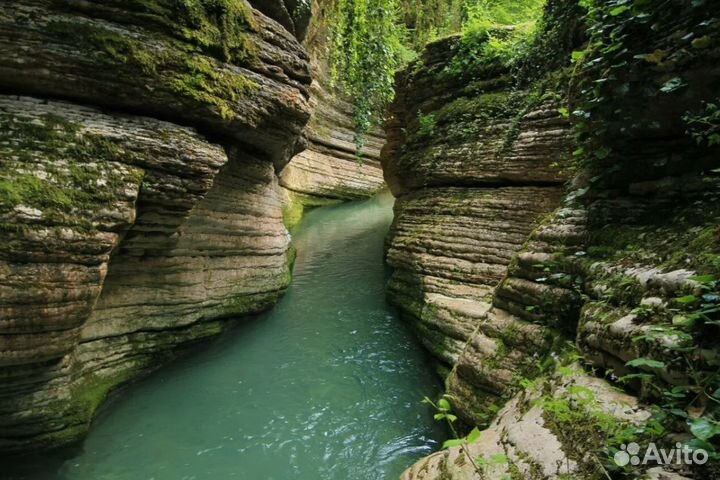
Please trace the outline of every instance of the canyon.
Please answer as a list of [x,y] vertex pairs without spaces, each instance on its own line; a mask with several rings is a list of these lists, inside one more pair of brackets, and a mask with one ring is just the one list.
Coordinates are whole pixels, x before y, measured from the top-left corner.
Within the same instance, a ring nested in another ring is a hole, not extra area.
[[[465,439],[420,460],[405,471],[403,480],[468,479],[637,478],[610,459],[630,442],[691,442],[715,455],[713,435],[693,438],[696,424],[712,425],[719,369],[716,314],[720,281],[720,142],[713,136],[720,82],[720,10],[712,1],[588,2],[549,0],[534,36],[514,63],[489,48],[512,29],[492,32],[477,45],[459,34],[433,40],[398,74],[385,128],[374,128],[358,139],[351,101],[337,94],[327,56],[329,24],[323,21],[324,2],[265,0],[221,2],[25,0],[0,6],[0,438],[1,453],[43,451],[76,443],[86,436],[96,412],[110,392],[174,359],[183,351],[223,332],[236,319],[271,309],[290,288],[295,251],[291,233],[310,208],[372,197],[386,186],[395,198],[394,216],[385,244],[385,260],[391,269],[385,296],[432,358],[432,366],[445,385],[446,416]],[[651,479],[714,478],[720,472],[715,457],[705,465],[644,467],[640,473]]]

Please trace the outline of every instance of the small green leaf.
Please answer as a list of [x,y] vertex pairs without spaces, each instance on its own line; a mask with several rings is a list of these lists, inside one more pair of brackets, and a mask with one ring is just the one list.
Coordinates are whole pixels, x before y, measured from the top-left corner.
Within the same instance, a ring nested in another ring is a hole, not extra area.
[[465,445],[466,441],[465,439],[452,439],[445,441],[442,446],[443,450],[444,449]]
[[681,77],[674,77],[666,82],[660,89],[661,92],[666,93],[671,93],[677,90],[686,86]]
[[682,418],[687,418],[688,416],[687,412],[683,411],[685,410],[677,409],[671,409],[670,412],[672,414]]
[[607,147],[603,147],[594,152],[596,157],[597,158],[601,160],[604,159],[608,157],[612,151],[611,149]]
[[444,413],[437,413],[432,417],[437,421],[441,421],[445,419],[446,418],[446,414]]
[[441,398],[438,402],[438,408],[442,411],[449,411],[451,407],[447,399],[443,398]]
[[453,422],[457,421],[457,416],[448,413],[447,415],[446,413],[446,418],[449,422]]
[[625,366],[637,367],[635,368],[644,367],[660,369],[665,367],[665,363],[660,361],[644,358],[638,358],[627,362]]
[[689,305],[694,303],[697,301],[697,297],[693,295],[686,295],[688,296],[679,297],[674,300],[679,304],[684,305]]
[[720,433],[720,425],[716,422],[711,421],[705,417],[702,417],[687,423],[690,425],[690,430],[695,437],[701,440],[706,441]]
[[701,275],[703,276],[699,276],[691,277],[690,280],[703,284],[709,284],[717,280],[716,279],[713,275]]
[[481,434],[480,430],[476,427],[468,434],[467,438],[467,442],[469,443],[473,443],[477,441],[480,438]]
[[672,323],[674,326],[691,328],[696,324],[700,317],[699,315],[691,315],[687,316],[683,315],[675,315],[672,319]]
[[622,14],[629,10],[630,10],[630,6],[624,5],[611,9],[608,13],[612,16],[617,16]]
[[699,438],[694,438],[684,443],[686,447],[693,451],[701,449],[707,451],[705,452],[713,453],[715,452],[715,448],[712,443],[698,439]]

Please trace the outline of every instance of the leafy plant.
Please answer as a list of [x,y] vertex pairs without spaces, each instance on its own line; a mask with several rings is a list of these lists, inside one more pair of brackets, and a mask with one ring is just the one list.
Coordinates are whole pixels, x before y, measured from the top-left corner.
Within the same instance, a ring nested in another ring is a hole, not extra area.
[[466,76],[474,69],[490,62],[496,62],[508,66],[512,65],[515,60],[520,57],[534,32],[535,22],[541,13],[545,0],[531,0],[527,1],[515,0],[498,1],[494,0],[478,0],[467,3],[467,20],[463,26],[462,37],[459,48],[446,71],[454,76]]
[[441,397],[437,402],[434,402],[429,398],[425,396],[421,403],[430,404],[436,411],[433,418],[438,421],[445,421],[452,433],[454,438],[447,440],[443,443],[443,449],[455,447],[461,447],[461,450],[467,459],[481,478],[484,478],[484,472],[482,468],[472,457],[465,447],[479,440],[481,433],[476,426],[467,436],[463,437],[459,434],[454,424],[457,420],[457,416],[452,414],[449,400],[450,396],[446,394]]
[[700,145],[705,144],[708,146],[720,145],[720,98],[714,102],[707,103],[703,114],[688,114],[682,117],[689,129],[688,132],[695,140]]
[[420,138],[432,136],[434,134],[437,122],[435,115],[431,114],[424,115],[420,113],[418,116],[418,121],[417,136]]
[[356,136],[356,144],[361,147],[366,133],[374,126],[382,122],[387,106],[394,96],[394,73],[401,66],[404,49],[403,42],[405,31],[400,19],[401,14],[399,0],[336,0],[329,15],[331,44],[330,53],[331,75],[335,86],[340,88],[346,97],[353,100]]

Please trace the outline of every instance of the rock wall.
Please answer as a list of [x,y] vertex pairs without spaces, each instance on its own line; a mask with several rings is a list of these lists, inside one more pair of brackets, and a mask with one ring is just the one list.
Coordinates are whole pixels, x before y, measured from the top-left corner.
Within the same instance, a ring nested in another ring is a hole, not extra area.
[[0,449],[5,453],[57,447],[83,438],[98,407],[109,390],[172,357],[178,348],[220,332],[228,319],[269,308],[288,287],[292,257],[288,233],[283,224],[283,194],[276,172],[286,164],[309,117],[310,75],[308,56],[290,32],[242,0],[208,3],[163,1],[156,2],[27,0],[0,5],[0,284]]
[[[529,322],[516,321],[507,311],[491,310],[496,289],[507,274],[509,264],[540,220],[559,205],[567,175],[562,171],[572,152],[572,134],[569,121],[559,114],[557,99],[551,94],[533,95],[529,102],[527,91],[511,89],[509,71],[500,63],[490,63],[468,84],[446,71],[459,47],[459,38],[450,38],[428,46],[420,66],[412,66],[398,77],[398,93],[388,131],[389,141],[382,157],[386,180],[397,199],[386,260],[394,269],[388,288],[389,299],[417,329],[424,344],[439,361],[441,370],[448,371],[455,366],[453,393],[465,398],[458,404],[469,405],[477,390],[491,397],[501,394],[513,378],[513,358],[501,358],[507,346],[503,336],[510,321],[518,334],[531,340],[527,347],[531,351],[544,345],[542,332]],[[500,363],[493,368],[480,366],[490,357]]]
[[296,155],[282,171],[280,177],[281,185],[288,190],[289,206],[301,209],[303,205],[310,206],[329,202],[367,198],[378,192],[384,185],[382,170],[379,162],[380,150],[385,141],[382,129],[376,128],[365,135],[359,148],[356,141],[353,105],[331,88],[331,76],[328,65],[328,9],[331,2],[316,0],[312,2],[313,17],[304,43],[310,55],[313,80],[311,91],[311,102],[312,114],[303,136],[306,148]]
[[[717,158],[718,154],[716,100],[720,77],[717,72],[718,8],[689,2],[640,3],[626,9],[605,3],[592,5],[585,27],[587,42],[579,64],[567,69],[544,58],[536,43],[527,62],[547,69],[531,83],[511,83],[501,65],[487,60],[473,64],[470,74],[454,70],[453,58],[460,50],[455,39],[429,45],[422,61],[398,76],[398,96],[383,158],[387,182],[398,198],[395,224],[388,242],[388,262],[395,268],[387,293],[441,365],[453,413],[464,423],[482,429],[478,440],[437,453],[405,471],[403,479],[470,478],[637,478],[715,478],[719,464],[621,467],[611,459],[629,441],[673,449],[678,442],[715,452],[715,440],[697,437],[698,427],[718,419],[712,393],[717,389],[717,312],[720,277]],[[539,43],[575,28],[563,12],[577,11],[576,1],[549,1]],[[567,63],[571,52],[585,47],[567,42],[559,56]],[[566,82],[561,89],[553,88],[553,78]]]

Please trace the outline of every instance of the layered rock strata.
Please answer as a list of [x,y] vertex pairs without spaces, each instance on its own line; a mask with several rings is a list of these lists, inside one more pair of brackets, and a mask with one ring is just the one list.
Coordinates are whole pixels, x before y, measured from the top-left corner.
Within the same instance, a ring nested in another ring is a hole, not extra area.
[[88,2],[28,0],[0,6],[0,88],[6,94],[0,97],[0,373],[0,448],[5,453],[60,446],[83,438],[96,409],[110,390],[174,355],[176,349],[220,332],[230,318],[257,312],[271,306],[289,285],[291,256],[288,233],[283,224],[283,195],[276,172],[291,156],[309,115],[310,74],[307,54],[289,31],[241,1],[228,1],[218,13],[212,3],[146,2]]
[[[447,365],[446,383],[454,413],[469,424],[485,428],[475,442],[434,454],[406,471],[405,479],[458,478],[606,478],[610,475],[645,475],[649,478],[705,478],[717,476],[718,464],[618,468],[611,458],[623,442],[654,443],[673,449],[679,441],[714,452],[716,445],[697,436],[697,426],[713,421],[718,413],[710,393],[718,388],[717,329],[720,279],[718,196],[717,154],[715,102],[718,10],[686,2],[661,2],[610,11],[611,5],[594,5],[588,17],[588,46],[579,65],[573,69],[569,99],[576,138],[556,136],[556,148],[541,148],[547,135],[527,135],[530,152],[576,151],[577,171],[565,195],[543,197],[553,211],[510,248],[502,235],[517,228],[507,220],[502,232],[483,236],[466,226],[475,224],[492,233],[485,218],[526,218],[527,210],[491,215],[489,207],[470,209],[461,201],[446,209],[441,221],[432,208],[449,204],[447,198],[468,198],[490,177],[496,196],[505,190],[517,191],[524,167],[498,162],[485,169],[476,161],[498,151],[498,141],[479,142],[473,150],[456,147],[454,132],[489,132],[499,123],[492,103],[482,98],[488,88],[502,83],[476,74],[493,68],[481,62],[470,79],[456,75],[442,95],[432,95],[438,72],[452,71],[453,43],[430,44],[423,63],[399,77],[399,107],[389,129],[390,147],[383,158],[388,183],[400,197],[395,229],[389,243],[388,260],[396,269],[387,294],[413,324],[432,353]],[[466,110],[443,111],[468,94],[489,113],[475,130],[468,128]],[[561,32],[564,20],[556,14],[572,7],[572,1],[550,1],[542,25]],[[404,199],[430,195],[434,189],[446,193],[418,208],[403,208]],[[480,252],[491,252],[497,259],[499,250],[509,256],[504,266],[491,268]],[[533,188],[553,191],[542,173]],[[501,151],[512,150],[514,141],[503,141]],[[467,152],[462,161],[451,161],[459,150]],[[523,107],[521,118],[533,110]],[[417,235],[407,235],[413,225]]]
[[313,82],[311,90],[311,101],[312,115],[303,135],[305,149],[292,158],[290,162],[280,173],[281,185],[288,190],[290,204],[298,208],[337,201],[367,198],[378,192],[384,185],[382,170],[379,162],[380,150],[385,140],[383,131],[378,128],[371,129],[358,143],[352,103],[343,98],[336,90],[331,88],[331,75],[328,63],[328,44],[329,30],[327,14],[328,5],[317,0],[312,3],[313,17],[304,43],[310,55],[313,74]]
[[[412,67],[398,77],[398,93],[388,131],[389,141],[384,151],[383,162],[387,182],[397,199],[386,259],[394,270],[388,286],[389,299],[413,325],[446,374],[452,369],[450,385],[466,420],[475,422],[513,381],[522,357],[548,349],[550,336],[540,327],[514,315],[513,307],[493,304],[494,295],[514,257],[541,220],[559,205],[566,176],[562,168],[570,158],[572,135],[569,122],[558,113],[559,106],[550,93],[525,102],[528,92],[511,88],[508,70],[499,63],[489,63],[469,86],[446,72],[460,41],[455,37],[429,45],[420,66]],[[519,278],[512,287],[508,282],[504,287],[509,297],[520,295],[529,288]],[[483,391],[481,403],[476,392]]]

